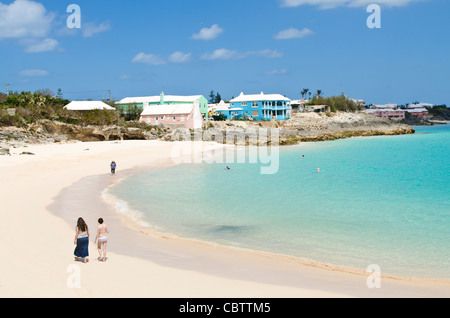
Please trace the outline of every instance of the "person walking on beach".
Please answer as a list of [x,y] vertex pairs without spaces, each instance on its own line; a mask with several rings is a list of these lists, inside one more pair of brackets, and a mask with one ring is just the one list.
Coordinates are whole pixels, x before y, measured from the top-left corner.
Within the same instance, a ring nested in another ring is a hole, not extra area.
[[115,174],[117,165],[115,161],[112,161],[110,166],[111,168],[111,174],[113,175]]
[[106,250],[108,238],[107,239],[107,234],[109,234],[108,228],[106,224],[104,224],[104,220],[100,217],[98,220],[99,226],[98,224],[97,235],[94,241],[95,244],[98,241],[97,249],[98,247],[99,256],[98,260],[103,262],[106,261]]
[[74,253],[76,262],[77,261],[81,261],[82,259],[85,264],[87,262],[87,258],[89,255],[88,246],[89,248],[89,232],[88,227],[84,220],[80,217],[77,222],[76,228],[76,232],[75,236],[74,243],[76,246]]

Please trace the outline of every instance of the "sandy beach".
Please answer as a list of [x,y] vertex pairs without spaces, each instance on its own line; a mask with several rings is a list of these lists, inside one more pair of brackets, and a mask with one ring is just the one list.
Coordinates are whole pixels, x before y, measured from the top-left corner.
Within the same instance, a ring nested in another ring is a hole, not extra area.
[[[102,199],[103,190],[125,176],[143,169],[155,169],[174,164],[172,159],[173,147],[178,144],[155,141],[121,141],[109,142],[36,145],[11,150],[11,156],[0,156],[0,200],[1,204],[0,223],[0,252],[3,257],[0,267],[0,297],[42,297],[137,298],[222,298],[383,297],[450,297],[450,283],[446,282],[382,277],[381,288],[369,289],[366,282],[370,273],[340,269],[323,264],[310,263],[293,258],[190,241],[157,232],[144,232],[125,215],[119,213]],[[73,254],[76,219],[81,216],[87,221],[90,231],[90,258],[87,264],[74,261]],[[104,218],[110,229],[107,262],[99,262],[94,242],[98,217]],[[109,164],[113,159],[118,163],[118,172],[115,177],[109,174]],[[221,147],[212,143],[202,143],[206,147]],[[20,155],[25,151],[35,155]]]

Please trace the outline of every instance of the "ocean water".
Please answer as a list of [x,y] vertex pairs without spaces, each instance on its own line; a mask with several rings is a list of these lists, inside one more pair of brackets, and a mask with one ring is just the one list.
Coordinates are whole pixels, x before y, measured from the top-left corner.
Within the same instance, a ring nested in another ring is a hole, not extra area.
[[150,171],[127,177],[108,192],[122,202],[127,213],[132,213],[136,219],[153,228],[187,238],[202,240],[225,245],[295,256],[321,262],[365,270],[371,263],[380,266],[382,272],[391,275],[427,278],[450,279],[450,124],[427,127],[415,127],[417,131],[414,135],[367,137],[308,144],[280,148],[280,162],[278,174],[261,175],[259,164],[228,164],[233,170],[224,170],[225,164],[184,164],[155,171]]

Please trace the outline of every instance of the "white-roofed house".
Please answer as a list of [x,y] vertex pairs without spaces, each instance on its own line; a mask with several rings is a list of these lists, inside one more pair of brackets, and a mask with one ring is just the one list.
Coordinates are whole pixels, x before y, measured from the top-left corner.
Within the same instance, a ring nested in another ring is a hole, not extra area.
[[65,109],[73,111],[84,111],[103,110],[116,110],[115,108],[108,105],[100,101],[72,101],[72,102],[65,106],[64,109]]
[[292,110],[290,99],[280,94],[264,94],[262,91],[260,94],[252,95],[245,95],[242,92],[238,97],[231,100],[230,109],[242,109],[244,116],[258,120],[286,120],[291,118]]
[[171,95],[166,95],[162,92],[159,96],[135,97],[128,97],[116,102],[116,106],[120,107],[126,113],[130,107],[136,106],[141,112],[148,106],[175,105],[186,104],[190,105],[194,105],[194,103],[198,103],[200,111],[204,118],[208,120],[208,102],[206,98],[202,95],[183,96]]
[[203,126],[203,117],[200,111],[198,102],[191,104],[177,104],[165,105],[145,106],[139,121],[152,125],[158,125],[160,124],[181,126],[188,129],[201,129]]
[[[397,120],[401,120],[405,118],[405,110],[401,109],[398,109],[397,105],[394,106],[396,107],[389,107],[381,108],[379,104],[378,107],[373,107],[373,106],[369,109],[364,110],[366,113],[371,114],[375,116],[387,119]],[[394,105],[392,104],[387,104],[390,105]]]
[[230,104],[225,102],[226,101],[222,100],[218,103],[210,104],[208,104],[208,112],[210,117],[214,116],[216,111],[228,110],[230,108]]

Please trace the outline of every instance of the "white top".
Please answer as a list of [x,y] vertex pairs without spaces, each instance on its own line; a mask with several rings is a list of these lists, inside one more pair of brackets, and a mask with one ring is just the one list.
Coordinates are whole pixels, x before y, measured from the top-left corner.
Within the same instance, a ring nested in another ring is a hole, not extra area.
[[77,238],[79,239],[88,237],[87,231],[83,232],[79,231],[78,234]]

